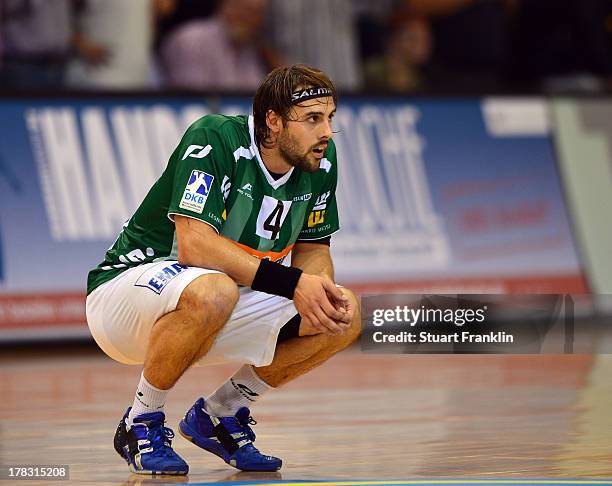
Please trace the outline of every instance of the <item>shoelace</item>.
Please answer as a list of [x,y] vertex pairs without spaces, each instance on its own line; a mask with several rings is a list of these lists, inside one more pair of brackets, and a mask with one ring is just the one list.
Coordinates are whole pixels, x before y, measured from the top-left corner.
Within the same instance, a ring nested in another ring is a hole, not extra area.
[[171,442],[175,435],[172,429],[161,425],[150,428],[147,437],[153,447],[153,451],[150,453],[156,456],[170,456],[174,455],[174,451],[171,448]]
[[254,432],[250,426],[255,424],[256,426],[257,422],[252,416],[248,416],[246,419],[242,420],[238,420],[240,424],[244,430],[248,438],[251,442],[255,441],[256,436]]
[[252,442],[255,440],[255,434],[249,425],[254,425],[257,423],[251,416],[243,418],[233,417],[228,417],[224,418],[224,424],[228,431],[232,434],[237,434],[236,438],[245,438]]

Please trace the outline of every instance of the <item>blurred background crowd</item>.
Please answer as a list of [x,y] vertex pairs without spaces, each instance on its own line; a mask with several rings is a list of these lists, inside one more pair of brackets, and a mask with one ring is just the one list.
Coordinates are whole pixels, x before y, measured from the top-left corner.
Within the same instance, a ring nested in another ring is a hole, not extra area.
[[278,64],[301,62],[319,67],[328,73],[343,92],[394,93],[487,90],[603,91],[612,88],[612,0],[0,0],[0,86],[7,90],[84,90],[210,90],[248,92],[257,86],[265,73]]

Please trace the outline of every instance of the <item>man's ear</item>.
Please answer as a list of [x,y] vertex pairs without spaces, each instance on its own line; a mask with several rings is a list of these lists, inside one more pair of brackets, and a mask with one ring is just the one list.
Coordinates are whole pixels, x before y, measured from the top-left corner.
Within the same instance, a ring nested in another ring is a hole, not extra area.
[[272,110],[268,110],[266,114],[266,124],[270,131],[270,134],[275,136],[279,134],[281,130],[283,125],[282,121],[282,117],[280,116]]

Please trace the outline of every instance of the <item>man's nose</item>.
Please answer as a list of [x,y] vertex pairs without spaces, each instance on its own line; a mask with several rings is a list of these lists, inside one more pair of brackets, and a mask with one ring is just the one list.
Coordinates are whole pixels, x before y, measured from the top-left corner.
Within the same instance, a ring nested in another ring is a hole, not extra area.
[[322,133],[320,138],[324,138],[328,139],[331,138],[333,133],[332,128],[331,122],[330,120],[323,122],[323,126]]

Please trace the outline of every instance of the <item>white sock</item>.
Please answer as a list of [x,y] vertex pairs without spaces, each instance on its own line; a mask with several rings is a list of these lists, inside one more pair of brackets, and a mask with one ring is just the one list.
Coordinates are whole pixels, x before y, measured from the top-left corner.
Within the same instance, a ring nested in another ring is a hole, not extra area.
[[170,390],[162,390],[155,387],[146,380],[143,372],[136,392],[132,408],[128,416],[127,425],[130,426],[133,422],[134,418],[142,414],[163,411],[167,396]]
[[256,373],[251,365],[244,365],[226,382],[222,385],[211,395],[206,400],[206,411],[210,414],[219,417],[230,416],[234,416],[241,407],[245,407],[250,408],[252,404],[258,400],[265,392],[274,388],[262,380]]

